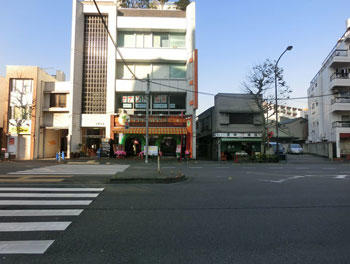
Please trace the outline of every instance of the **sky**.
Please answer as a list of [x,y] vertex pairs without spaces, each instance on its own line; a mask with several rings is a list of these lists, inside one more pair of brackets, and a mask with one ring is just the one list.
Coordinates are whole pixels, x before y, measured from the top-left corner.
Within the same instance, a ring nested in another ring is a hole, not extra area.
[[[300,97],[305,96],[310,82],[320,68],[322,62],[345,31],[345,20],[350,17],[349,0],[263,0],[223,0],[219,1],[207,0],[197,0],[196,35],[196,45],[199,51],[199,91],[214,93],[222,92],[229,93],[239,93],[243,91],[242,84],[250,70],[255,65],[261,63],[266,59],[277,59],[287,46],[294,45],[293,50],[285,54],[281,60],[279,65],[284,68],[287,83],[293,91],[291,97]],[[37,65],[51,73],[56,70],[63,70],[69,78],[72,4],[72,0],[26,0],[6,1],[2,0],[0,23],[0,75],[5,76],[5,65]],[[213,96],[199,95],[199,113],[213,105]],[[292,100],[287,104],[300,107],[306,107],[305,100]]]

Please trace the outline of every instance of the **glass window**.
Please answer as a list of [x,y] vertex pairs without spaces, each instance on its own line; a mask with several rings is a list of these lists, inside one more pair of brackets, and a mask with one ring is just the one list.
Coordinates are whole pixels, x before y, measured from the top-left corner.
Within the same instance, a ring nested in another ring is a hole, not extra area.
[[136,47],[139,48],[143,48],[144,46],[144,37],[142,33],[141,34],[137,33],[139,34],[136,34]]
[[152,48],[153,44],[152,46],[152,34],[144,34],[144,48]]
[[147,74],[150,74],[151,72],[151,65],[147,65],[137,64],[135,66],[135,74],[137,78],[141,79],[145,79],[147,78]]
[[168,108],[167,99],[167,95],[156,95],[154,96],[153,97],[153,109],[166,109]]
[[169,79],[169,65],[165,64],[161,64],[157,65],[153,65],[153,70],[152,75],[154,79]]
[[186,107],[186,94],[174,94],[169,96],[169,108],[172,109],[185,109]]
[[[117,66],[117,79],[133,79],[133,76],[130,71],[129,71],[127,66],[122,63],[118,63]],[[134,65],[130,64],[128,64],[129,67],[131,71],[134,71]]]
[[179,34],[171,33],[170,36],[170,47],[173,48],[185,48],[185,35],[181,33]]
[[133,33],[126,32],[122,34],[122,44],[124,44],[120,47],[135,47],[135,34]]
[[186,66],[184,65],[170,65],[170,78],[173,79],[185,79],[186,77]]
[[154,48],[165,48],[169,47],[169,35],[164,33],[155,33],[154,36]]
[[32,91],[32,80],[24,80],[23,85],[24,91],[27,93],[31,93]]
[[50,107],[66,107],[66,94],[50,94]]

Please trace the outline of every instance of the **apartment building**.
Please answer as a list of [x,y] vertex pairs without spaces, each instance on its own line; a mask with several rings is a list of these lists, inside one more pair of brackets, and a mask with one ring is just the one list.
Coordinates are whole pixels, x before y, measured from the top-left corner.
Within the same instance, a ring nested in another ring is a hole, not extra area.
[[235,153],[240,153],[244,152],[251,155],[256,152],[261,152],[263,126],[262,125],[262,117],[253,95],[245,94],[238,94],[220,93],[215,96],[214,102],[214,106],[201,113],[198,117],[198,127],[197,131],[198,145],[198,152],[201,157],[216,160],[233,160]]
[[346,23],[346,31],[336,44],[323,63],[321,68],[311,82],[308,90],[309,122],[308,120],[309,132],[308,139],[309,143],[319,144],[330,143],[334,145],[329,149],[334,149],[332,156],[341,157],[350,154],[350,50],[350,18]]
[[[278,116],[278,122],[279,122],[290,119],[301,118],[307,118],[307,110],[299,107],[294,107],[286,105],[279,105],[277,106]],[[268,113],[269,120],[273,120],[274,121],[276,120],[275,111],[275,104],[270,104],[270,105]]]
[[4,133],[6,151],[12,158],[21,159],[31,159],[55,157],[56,152],[63,151],[67,151],[67,141],[69,118],[68,107],[70,86],[68,82],[64,82],[65,77],[63,73],[59,71],[53,77],[40,68],[36,66],[6,66],[6,76],[1,88],[3,95],[1,101],[4,108],[3,123],[3,135]]
[[[190,151],[192,158],[196,158],[196,142],[195,119],[198,102],[197,92],[198,86],[198,54],[195,48],[195,2],[191,2],[186,11],[175,10],[118,8],[118,0],[97,1],[112,37],[117,42],[120,54],[115,48],[104,27],[93,1],[85,1],[73,0],[71,69],[72,99],[70,112],[72,117],[68,134],[70,153],[82,152],[93,157],[103,144],[111,139],[118,148],[132,155],[137,154],[144,149],[146,131],[145,127],[147,76],[150,76],[150,114],[149,123],[150,145],[158,146],[164,155],[175,155],[177,149]],[[133,150],[137,144],[137,152]]]

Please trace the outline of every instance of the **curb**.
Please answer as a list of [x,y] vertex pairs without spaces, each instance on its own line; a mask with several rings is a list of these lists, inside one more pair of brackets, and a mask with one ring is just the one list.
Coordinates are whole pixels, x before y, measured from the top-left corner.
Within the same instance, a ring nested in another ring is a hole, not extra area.
[[114,184],[118,183],[127,184],[141,183],[148,184],[168,184],[180,182],[184,181],[188,179],[183,173],[181,176],[172,177],[158,178],[111,178],[109,181],[110,184]]

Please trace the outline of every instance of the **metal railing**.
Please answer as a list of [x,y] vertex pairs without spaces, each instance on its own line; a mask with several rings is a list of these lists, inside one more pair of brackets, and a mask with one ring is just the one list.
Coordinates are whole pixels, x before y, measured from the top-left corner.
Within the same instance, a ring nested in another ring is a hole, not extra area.
[[336,97],[331,100],[331,104],[340,103],[350,103],[350,96],[345,97],[345,96],[343,97]]
[[348,56],[348,50],[342,49],[338,49],[334,50],[330,57],[331,58],[338,56]]
[[333,73],[330,77],[330,81],[331,81],[335,79],[348,79],[350,78],[350,74],[348,73],[340,73],[337,72]]
[[350,128],[350,121],[335,121],[334,123],[333,121],[333,125],[332,123],[333,128],[338,127],[343,127]]

